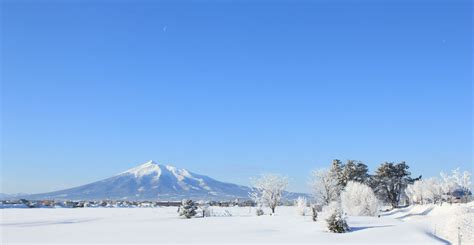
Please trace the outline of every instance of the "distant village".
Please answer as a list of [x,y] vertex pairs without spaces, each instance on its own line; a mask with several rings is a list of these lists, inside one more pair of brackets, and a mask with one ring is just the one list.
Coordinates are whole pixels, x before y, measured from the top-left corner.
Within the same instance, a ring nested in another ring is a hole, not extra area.
[[[33,200],[20,199],[16,200],[0,200],[0,208],[142,208],[180,206],[182,202],[180,201],[140,201],[118,200],[101,200],[99,201],[95,200],[91,201],[81,200]],[[229,201],[198,201],[197,204],[202,205],[212,206],[231,207],[235,206],[242,207],[255,206],[255,202],[247,199],[243,200],[236,199]]]

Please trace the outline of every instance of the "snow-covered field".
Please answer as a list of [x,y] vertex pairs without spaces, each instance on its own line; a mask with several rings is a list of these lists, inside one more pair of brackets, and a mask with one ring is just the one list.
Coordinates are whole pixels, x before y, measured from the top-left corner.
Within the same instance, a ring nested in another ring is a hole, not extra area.
[[[152,208],[91,208],[67,209],[1,209],[1,244],[30,243],[36,244],[43,243],[76,243],[128,243],[132,244],[143,243],[286,243],[346,243],[399,244],[403,243],[422,244],[449,244],[448,239],[454,243],[458,243],[452,237],[449,221],[452,215],[458,215],[462,207],[472,211],[473,207],[472,203],[463,205],[419,206],[394,210],[379,217],[349,217],[348,222],[352,229],[350,233],[336,234],[327,232],[325,221],[320,217],[318,222],[312,222],[309,216],[298,216],[294,207],[277,207],[277,216],[254,216],[255,210],[248,208],[213,208],[215,214],[222,217],[195,218],[190,220],[179,218],[174,207]],[[463,214],[472,225],[473,212]],[[444,238],[438,238],[433,235],[436,228],[436,234]],[[472,236],[464,235],[463,238],[473,239]],[[232,216],[224,216],[227,210]],[[468,244],[467,240],[462,244]]]

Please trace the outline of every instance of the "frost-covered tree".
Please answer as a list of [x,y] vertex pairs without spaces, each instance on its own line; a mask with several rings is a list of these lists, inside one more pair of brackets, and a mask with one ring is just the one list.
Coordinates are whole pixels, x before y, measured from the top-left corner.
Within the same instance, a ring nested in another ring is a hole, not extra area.
[[470,188],[471,182],[471,173],[467,171],[461,172],[459,168],[455,168],[457,169],[452,170],[452,177],[457,185],[462,188],[467,190]]
[[197,204],[194,201],[185,199],[181,201],[183,202],[179,208],[179,215],[188,218],[188,219],[196,215],[197,213],[196,211],[198,208]]
[[418,203],[422,204],[431,203],[437,203],[442,201],[443,193],[442,183],[436,178],[433,177],[425,180],[418,180],[411,184],[407,186],[405,192],[411,203]]
[[460,198],[465,201],[467,201],[467,197],[471,195],[470,184],[471,184],[470,177],[470,173],[467,171],[462,172],[458,169],[453,169],[450,175],[443,172],[440,173],[441,179],[434,177],[424,180],[418,180],[407,186],[405,192],[411,203],[425,204],[428,203],[441,203],[445,201],[451,202],[454,197]]
[[446,174],[443,172],[440,173],[442,180],[442,187],[445,194],[449,196],[451,200],[455,195],[464,198],[465,201],[467,201],[468,196],[472,195],[471,188],[471,173],[467,171],[461,172],[459,168],[457,168],[451,171],[451,175]]
[[363,183],[367,183],[369,179],[368,169],[367,165],[366,165],[359,161],[352,160],[348,160],[346,164],[344,166],[342,172],[342,185],[345,186],[349,181],[353,181]]
[[452,176],[447,174],[443,172],[440,173],[440,174],[442,182],[442,187],[445,199],[449,202],[451,203],[452,202],[453,194],[457,187],[457,185]]
[[337,208],[332,209],[330,216],[326,219],[327,225],[328,228],[330,232],[339,233],[344,233],[350,231],[350,228],[347,223],[346,218],[342,211],[343,210],[339,207],[335,207]]
[[423,184],[424,184],[422,180],[417,180],[419,181],[416,181],[412,184],[408,185],[405,191],[406,194],[412,204],[417,203],[423,203],[424,197],[424,188]]
[[252,195],[256,196],[259,200],[268,205],[271,210],[273,214],[282,197],[283,192],[285,191],[288,185],[288,180],[286,177],[274,174],[264,174],[254,181],[253,186],[254,191]]
[[299,196],[295,201],[294,205],[297,213],[298,215],[305,216],[307,208],[307,199],[305,197],[301,196]]
[[412,184],[416,180],[421,179],[421,176],[415,179],[411,178],[411,173],[408,171],[409,167],[405,162],[395,164],[393,163],[384,163],[377,169],[375,174],[372,178],[371,185],[377,195],[384,201],[392,205],[392,207],[398,207],[399,202],[402,194],[405,193],[405,189],[408,184]]
[[326,169],[320,169],[312,172],[311,177],[310,183],[313,194],[318,203],[322,205],[328,205],[330,202],[338,200],[341,187],[338,182],[338,180],[334,177],[332,172]]
[[359,182],[349,181],[344,189],[341,194],[341,204],[342,208],[347,215],[362,216],[377,216],[379,209],[379,202],[376,197],[372,189],[368,186]]
[[441,181],[437,178],[434,177],[424,180],[425,184],[425,201],[435,203],[441,203],[443,198],[443,190]]
[[263,215],[264,214],[263,207],[264,204],[263,195],[260,189],[256,188],[252,188],[251,192],[249,193],[249,197],[255,202],[256,210],[256,215],[259,216]]

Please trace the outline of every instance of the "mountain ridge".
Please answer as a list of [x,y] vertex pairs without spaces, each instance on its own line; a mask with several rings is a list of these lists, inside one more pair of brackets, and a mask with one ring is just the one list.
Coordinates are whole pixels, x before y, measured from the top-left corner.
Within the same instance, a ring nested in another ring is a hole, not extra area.
[[[23,198],[35,199],[76,200],[102,200],[106,199],[115,200],[148,200],[175,201],[187,198],[201,200],[220,200],[249,199],[250,187],[219,181],[205,175],[197,174],[187,170],[170,165],[159,164],[151,160],[147,162],[108,178],[76,187],[51,192],[27,195]],[[306,195],[308,194],[287,192],[283,195],[288,199],[293,199],[300,195]]]

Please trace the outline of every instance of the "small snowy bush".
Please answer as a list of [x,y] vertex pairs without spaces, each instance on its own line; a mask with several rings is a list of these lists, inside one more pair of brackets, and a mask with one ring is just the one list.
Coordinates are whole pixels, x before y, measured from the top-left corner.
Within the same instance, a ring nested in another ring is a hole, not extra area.
[[335,208],[330,216],[326,219],[327,223],[327,226],[330,232],[339,233],[344,233],[350,231],[350,229],[348,225],[345,217],[341,209],[339,208]]
[[349,181],[346,186],[344,190],[341,194],[341,204],[343,209],[348,215],[359,216],[375,216],[378,214],[379,206],[379,202],[376,197],[372,189],[368,186],[364,184],[357,182]]
[[305,216],[306,211],[307,207],[307,199],[304,197],[301,196],[296,199],[298,200],[295,200],[295,204],[296,211],[298,215]]
[[200,209],[201,208],[202,217],[210,217],[211,215],[211,209],[209,205],[207,204],[203,204],[205,205],[201,205]]
[[264,213],[263,209],[258,207],[256,210],[256,214],[257,216],[261,216],[265,214]]
[[193,201],[184,199],[183,201],[182,199],[182,204],[179,208],[179,215],[188,218],[188,219],[196,215],[197,212],[196,211],[198,208],[197,204]]
[[318,215],[317,210],[318,212],[317,207],[316,205],[312,205],[311,207],[312,215],[312,219],[315,223],[317,220]]

